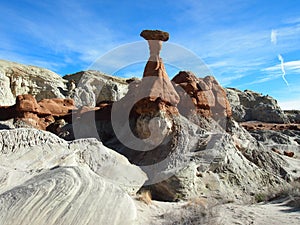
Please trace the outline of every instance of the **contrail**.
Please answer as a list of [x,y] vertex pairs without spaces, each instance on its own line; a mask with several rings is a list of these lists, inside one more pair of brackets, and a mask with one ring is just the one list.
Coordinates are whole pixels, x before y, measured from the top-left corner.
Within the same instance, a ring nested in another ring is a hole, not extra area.
[[275,46],[277,43],[277,31],[272,29],[271,34],[271,44],[272,42]]
[[285,77],[286,74],[284,64],[284,60],[281,54],[278,54],[278,59],[279,59],[281,63],[282,77],[285,82],[287,85],[288,87],[289,85],[289,84]]

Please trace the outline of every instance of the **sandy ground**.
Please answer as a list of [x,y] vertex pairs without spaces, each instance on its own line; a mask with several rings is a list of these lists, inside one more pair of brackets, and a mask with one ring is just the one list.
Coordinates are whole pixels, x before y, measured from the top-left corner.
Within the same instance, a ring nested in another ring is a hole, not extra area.
[[186,207],[187,203],[179,202],[181,203],[171,203],[154,201],[149,205],[142,202],[136,201],[136,205],[138,210],[139,223],[136,225],[147,225],[149,224],[154,225],[164,224],[162,225],[181,224],[198,225],[198,224],[221,225],[296,225],[300,225],[300,210],[289,205],[290,199],[283,199],[267,203],[262,203],[250,205],[240,205],[232,203],[216,206],[212,211],[212,215],[202,220],[198,218],[197,220],[192,223],[182,219],[186,213]]
[[247,205],[242,205],[228,204],[220,206],[220,224],[229,225],[233,224],[248,225],[252,224],[257,225],[291,225],[295,224],[300,225],[300,209],[293,208],[288,204],[290,200],[288,199],[284,199],[282,200],[274,201],[266,204],[262,203],[261,204]]

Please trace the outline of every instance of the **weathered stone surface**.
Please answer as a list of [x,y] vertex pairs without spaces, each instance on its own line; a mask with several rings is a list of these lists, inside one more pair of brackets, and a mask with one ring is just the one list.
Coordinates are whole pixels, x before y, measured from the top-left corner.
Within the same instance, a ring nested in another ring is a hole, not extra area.
[[126,158],[105,147],[95,139],[84,139],[71,142],[67,142],[50,133],[32,129],[17,129],[13,130],[0,130],[0,224],[7,224],[94,224],[134,224],[136,217],[136,208],[132,199],[129,195],[135,194],[147,178],[139,168],[130,164]]
[[39,102],[30,94],[26,94],[17,96],[15,105],[7,107],[0,107],[0,114],[1,112],[0,120],[6,121],[4,120],[14,119],[15,127],[30,127],[39,129],[46,130],[49,125],[55,122],[55,117],[64,117],[68,115],[71,116],[71,111],[75,109],[74,102],[72,99],[55,99],[57,98],[49,99],[45,99]]
[[179,97],[170,80],[166,72],[163,62],[160,59],[158,67],[156,62],[148,61],[145,67],[144,72],[143,78],[139,86],[135,88],[134,92],[136,93],[136,100],[140,100],[144,97],[149,97],[155,101],[157,98],[161,98],[164,101],[172,105],[176,106],[179,101]]
[[23,129],[5,130],[0,130],[0,165],[3,169],[0,173],[0,193],[22,183],[24,181],[38,174],[42,171],[46,171],[54,167],[63,166],[89,167],[95,173],[122,188],[130,194],[135,194],[145,181],[147,177],[137,166],[131,165],[125,157],[120,155],[112,150],[107,148],[100,142],[94,139],[82,139],[71,142],[65,141],[50,133],[33,129]]
[[42,173],[15,187],[5,192],[0,194],[0,224],[22,224],[26,225],[39,224],[46,224],[50,225],[63,224],[69,225],[73,224],[84,225],[88,224],[92,225],[97,224],[133,224],[136,219],[136,208],[132,199],[117,186],[105,179],[97,175],[87,168],[77,167],[59,167]]
[[[231,116],[231,109],[224,90],[213,77],[198,78],[191,72],[186,71],[182,71],[174,77],[172,81],[180,86],[185,92],[185,94],[181,89],[177,89],[181,96],[183,100],[179,104],[178,108],[183,109],[190,108],[189,103],[193,102],[194,106],[194,110],[190,110],[192,114],[195,109],[196,112],[205,117],[212,117],[217,120],[219,119],[226,118]],[[185,101],[187,100],[183,96],[188,95],[191,101]]]
[[169,38],[169,33],[167,32],[162,31],[158,30],[143,30],[140,35],[142,37],[146,40],[156,40],[167,41]]
[[[299,163],[295,162],[291,163],[287,161],[277,154],[257,142],[249,133],[239,126],[236,122],[232,121],[228,129],[229,134],[217,132],[213,133],[206,133],[207,137],[194,135],[187,137],[190,139],[197,138],[198,144],[193,147],[189,148],[190,153],[187,162],[186,167],[175,172],[173,176],[149,187],[154,197],[161,200],[174,201],[173,200],[195,198],[200,194],[204,196],[212,196],[226,200],[241,199],[245,200],[251,196],[264,191],[267,186],[272,189],[282,187],[288,185],[285,180],[291,181],[299,176]],[[186,140],[185,143],[190,143]]]
[[56,117],[68,115],[71,111],[75,109],[75,104],[73,99],[62,99],[54,98],[52,99],[44,99],[38,102],[38,106],[39,104],[41,111],[37,113],[41,115],[44,114],[49,114]]
[[77,107],[87,106],[94,107],[99,103],[107,101],[112,102],[120,100],[128,91],[128,87],[129,79],[125,79],[109,76],[97,71],[86,71],[64,76],[63,78],[69,81],[74,80],[76,85],[75,89],[70,95],[74,100]]
[[0,100],[0,105],[7,106],[15,104],[15,100],[18,95],[28,94],[32,95],[39,101],[45,98],[65,98],[64,91],[66,88],[66,81],[61,77],[57,74],[49,70],[33,66],[29,66],[7,61],[3,60],[0,60],[0,95],[3,96]]
[[228,99],[230,103],[232,110],[233,117],[236,121],[240,122],[249,121],[258,121],[274,123],[288,123],[289,121],[288,117],[284,113],[280,108],[276,100],[268,95],[264,96],[261,94],[252,91],[246,90],[243,92],[239,90],[232,88],[227,88],[226,90]]
[[300,111],[298,110],[285,110],[284,112],[287,116],[291,123],[295,123],[300,124]]
[[286,151],[295,151],[296,155],[300,153],[300,124],[277,124],[257,122],[245,122],[241,124],[253,137],[267,148],[270,149],[276,149],[281,152]]

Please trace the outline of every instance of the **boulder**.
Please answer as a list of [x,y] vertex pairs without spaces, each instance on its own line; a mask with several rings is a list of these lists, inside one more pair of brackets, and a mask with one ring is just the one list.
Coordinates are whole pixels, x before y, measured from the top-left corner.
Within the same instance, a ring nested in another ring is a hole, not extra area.
[[0,106],[7,106],[15,104],[16,97],[19,95],[28,94],[32,95],[39,101],[46,98],[65,98],[66,82],[64,79],[57,74],[49,70],[41,68],[34,66],[29,66],[7,61],[3,60],[0,60],[0,95],[3,96],[0,100]]
[[259,121],[271,123],[288,123],[289,121],[288,117],[284,113],[279,106],[275,99],[268,95],[264,96],[261,94],[252,91],[246,90],[243,92],[237,89],[231,88],[226,89],[228,99],[232,109],[232,114],[234,119],[239,122],[250,121]]
[[70,114],[71,111],[75,109],[75,104],[73,99],[62,99],[55,98],[51,99],[44,99],[38,102],[38,104],[40,107],[40,112],[37,113],[40,115],[46,115],[48,114],[57,117],[61,117]]

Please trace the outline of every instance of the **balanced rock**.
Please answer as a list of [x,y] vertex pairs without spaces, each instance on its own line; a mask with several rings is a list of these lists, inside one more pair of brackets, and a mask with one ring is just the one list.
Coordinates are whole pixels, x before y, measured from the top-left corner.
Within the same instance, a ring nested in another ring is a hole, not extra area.
[[166,32],[159,30],[143,30],[140,35],[142,37],[146,40],[155,40],[168,41],[169,37],[169,33],[167,32]]
[[137,92],[139,93],[141,92],[143,96],[140,95],[140,97],[150,97],[150,99],[155,100],[159,98],[168,103],[175,106],[179,103],[179,97],[170,80],[167,73],[162,60],[159,56],[162,45],[162,41],[167,41],[169,36],[168,32],[158,31],[159,30],[152,31],[148,30],[144,30],[141,34],[141,36],[148,40],[149,47],[150,51],[150,56],[144,70],[143,77],[141,83],[138,88]]

